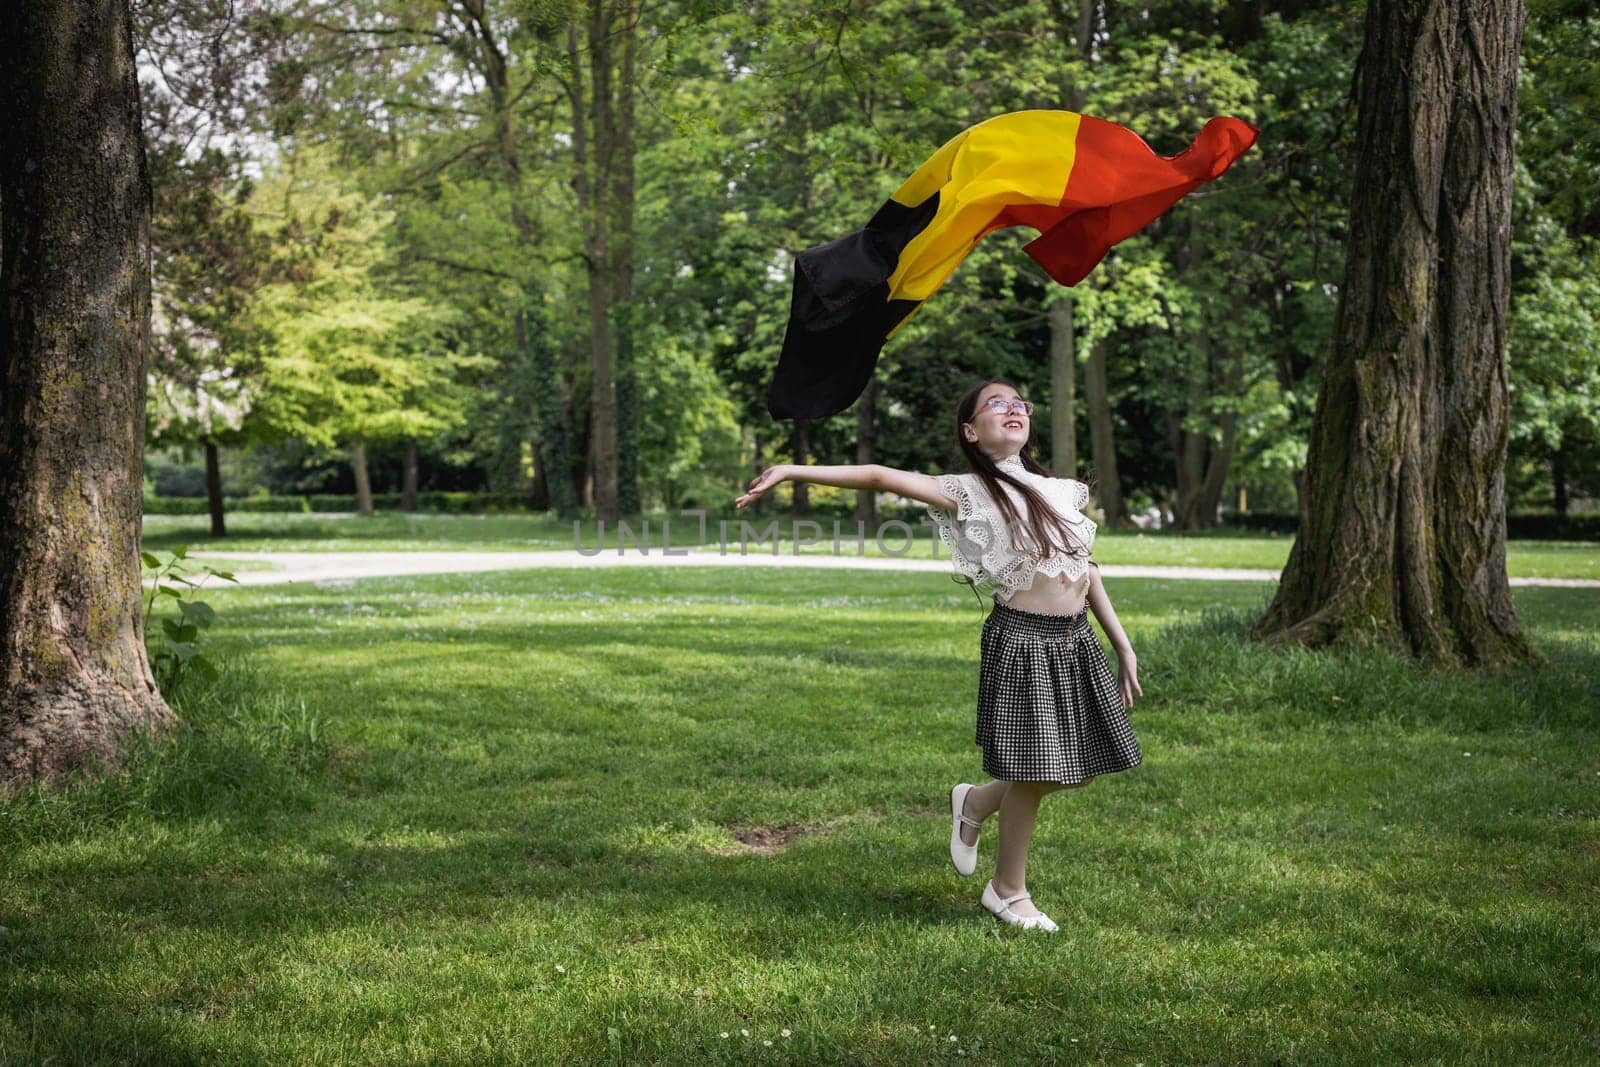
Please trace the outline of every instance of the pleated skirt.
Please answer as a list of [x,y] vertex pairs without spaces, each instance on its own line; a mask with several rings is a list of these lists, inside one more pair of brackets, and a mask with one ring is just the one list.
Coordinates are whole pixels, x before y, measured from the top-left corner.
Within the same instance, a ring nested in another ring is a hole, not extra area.
[[1088,607],[1072,616],[1049,615],[1013,609],[997,602],[984,624],[981,645],[976,742],[982,749],[984,771],[993,778],[1011,781],[1046,781],[1074,785],[1094,776],[1126,770],[1142,762],[1141,751],[1123,705],[1115,676],[1088,618]]

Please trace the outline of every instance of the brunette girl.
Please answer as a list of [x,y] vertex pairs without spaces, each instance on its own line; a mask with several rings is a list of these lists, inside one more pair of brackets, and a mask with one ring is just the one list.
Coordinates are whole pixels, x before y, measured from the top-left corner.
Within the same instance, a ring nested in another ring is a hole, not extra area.
[[[987,379],[970,389],[957,404],[957,439],[971,472],[933,476],[875,465],[823,466],[783,465],[765,469],[735,503],[739,509],[784,480],[893,492],[925,503],[961,579],[992,588],[994,605],[984,624],[981,642],[976,737],[990,781],[982,785],[958,784],[951,790],[950,860],[962,876],[975,871],[979,829],[989,816],[1000,813],[997,867],[981,896],[982,905],[1006,923],[1053,932],[1057,924],[1033,906],[1026,884],[1026,862],[1039,804],[1044,795],[1139,765],[1142,755],[1126,713],[1140,689],[1134,652],[1089,555],[1097,525],[1083,514],[1089,488],[1077,480],[1054,477],[1029,454],[1031,406],[1006,379]],[[1086,616],[1091,608],[1118,656],[1115,677]]]

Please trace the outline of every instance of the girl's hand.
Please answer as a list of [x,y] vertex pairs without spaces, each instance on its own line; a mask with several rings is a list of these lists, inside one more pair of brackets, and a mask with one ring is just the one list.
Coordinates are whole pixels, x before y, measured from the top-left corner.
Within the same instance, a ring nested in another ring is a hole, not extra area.
[[748,491],[737,499],[735,503],[736,509],[741,509],[765,492],[790,477],[788,467],[784,465],[780,465],[767,468],[756,478],[751,482]]
[[1137,678],[1137,657],[1131,649],[1118,655],[1119,665],[1119,688],[1125,709],[1131,709],[1133,705],[1133,697],[1136,692],[1141,698],[1143,694]]

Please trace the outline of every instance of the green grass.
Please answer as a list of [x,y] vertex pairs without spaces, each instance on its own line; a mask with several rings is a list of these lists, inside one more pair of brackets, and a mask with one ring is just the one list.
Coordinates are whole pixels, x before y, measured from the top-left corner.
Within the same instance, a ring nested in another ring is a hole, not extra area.
[[[217,689],[184,694],[185,733],[108,780],[69,790],[27,790],[0,806],[0,1062],[914,1063],[1593,1062],[1599,1057],[1600,805],[1600,598],[1588,590],[1518,589],[1517,609],[1548,665],[1491,676],[1434,674],[1387,655],[1263,650],[1243,635],[1263,585],[1119,580],[1110,589],[1139,652],[1145,697],[1132,710],[1146,762],[1044,801],[1030,864],[1030,888],[1063,929],[1053,938],[1001,928],[976,903],[997,839],[985,828],[978,878],[959,879],[946,860],[948,786],[981,777],[972,740],[979,610],[972,596],[936,574],[683,569],[483,573],[215,592],[215,643],[231,664]],[[798,828],[788,847],[767,856],[742,845],[739,832]]]
[[[147,516],[144,520],[144,547],[167,550],[184,543],[199,557],[208,549],[235,551],[414,551],[418,550],[513,551],[594,548],[600,544],[596,522],[583,519],[575,542],[573,525],[544,515],[436,515],[381,512],[371,517],[243,513],[229,517],[230,537],[211,539],[206,516]],[[1101,563],[1282,570],[1292,544],[1292,537],[1223,529],[1203,534],[1101,531],[1096,538],[1095,557]],[[672,545],[716,552],[721,541],[737,552],[743,532],[741,522],[750,522],[749,552],[772,553],[772,539],[758,540],[773,520],[732,513],[708,518],[703,541],[697,522],[657,513],[648,517],[648,541],[638,522],[629,527],[636,534],[625,550],[636,551],[641,540],[654,553],[665,547],[662,519],[669,518]],[[1508,572],[1514,577],[1600,578],[1600,543],[1522,541],[1508,545]],[[865,545],[858,548],[853,521],[838,520],[841,553],[933,558],[936,550],[928,526],[912,521],[913,542],[906,542],[903,527],[886,527],[866,527]],[[817,520],[819,529],[801,528],[802,554],[833,554],[834,519]],[[777,518],[780,554],[795,554],[793,519]],[[608,524],[604,545],[617,548],[617,531]]]

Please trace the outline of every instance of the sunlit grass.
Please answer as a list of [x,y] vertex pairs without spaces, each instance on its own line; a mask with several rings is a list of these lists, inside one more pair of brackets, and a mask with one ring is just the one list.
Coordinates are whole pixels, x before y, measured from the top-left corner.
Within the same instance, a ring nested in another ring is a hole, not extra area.
[[[981,778],[972,739],[979,605],[938,574],[683,569],[502,572],[216,592],[216,644],[233,662],[219,687],[181,699],[188,732],[110,780],[70,791],[29,791],[0,805],[0,1062],[851,1062],[1536,1062],[1592,1060],[1596,1052],[1600,787],[1600,599],[1584,590],[1519,589],[1517,609],[1549,665],[1492,676],[1433,674],[1393,656],[1266,651],[1243,635],[1265,585],[1135,580],[1108,583],[1139,652],[1145,697],[1132,711],[1146,762],[1044,802],[1029,886],[1063,929],[1053,939],[1000,928],[976,903],[996,842],[985,828],[979,878],[957,878],[946,859],[949,785]],[[740,842],[753,830],[797,836],[770,856]]]

